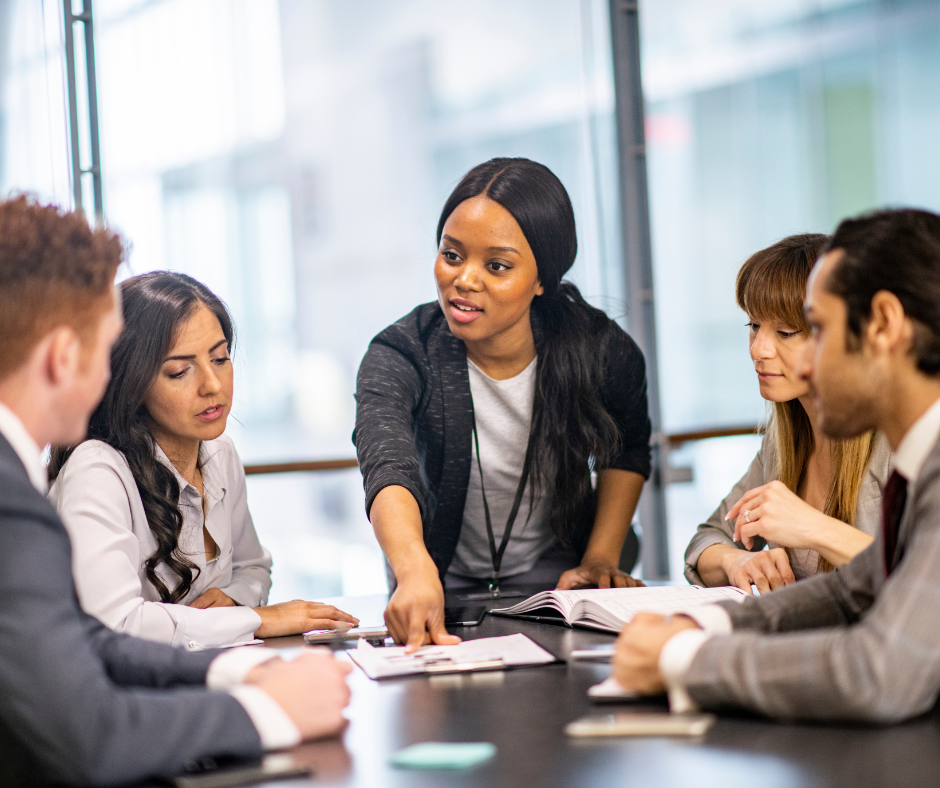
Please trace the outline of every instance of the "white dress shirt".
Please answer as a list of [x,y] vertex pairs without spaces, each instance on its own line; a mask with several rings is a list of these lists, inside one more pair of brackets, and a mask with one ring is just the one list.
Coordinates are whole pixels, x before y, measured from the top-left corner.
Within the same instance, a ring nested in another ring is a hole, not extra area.
[[[79,444],[60,472],[49,494],[70,535],[73,547],[73,574],[82,607],[114,630],[195,650],[252,640],[262,618],[250,608],[265,604],[271,583],[271,556],[260,544],[248,510],[243,466],[229,437],[201,443],[199,456],[202,470],[206,507],[198,491],[183,479],[156,444],[157,460],[172,471],[181,488],[179,505],[183,518],[178,550],[200,570],[191,588],[179,604],[164,603],[145,573],[145,562],[157,549],[133,475],[122,453],[97,439]],[[220,589],[241,606],[195,609],[186,605],[212,587]],[[168,588],[175,588],[180,578],[163,563],[155,570]],[[216,557],[206,561],[203,530],[204,524],[218,547]]]
[[40,492],[45,495],[48,487],[46,472],[42,464],[42,457],[43,447],[39,447],[26,429],[17,415],[0,401],[0,432],[7,440],[25,467],[32,485]]
[[[684,689],[683,681],[699,649],[706,640],[716,635],[730,634],[732,630],[731,618],[721,607],[710,605],[688,611],[684,614],[694,619],[702,629],[685,630],[675,635],[664,645],[659,657],[659,668],[668,692],[671,710],[676,713],[689,713],[699,709]],[[925,461],[940,437],[940,398],[909,428],[902,439],[892,460],[893,468],[907,480],[910,486],[915,486]]]
[[[301,733],[290,717],[272,697],[259,687],[242,683],[250,670],[254,667],[278,656],[277,652],[271,649],[253,647],[234,649],[223,654],[211,661],[207,676],[207,688],[215,690],[228,692],[240,703],[254,724],[264,748],[269,750],[286,748],[298,744],[301,740]],[[42,462],[42,451],[29,434],[18,417],[4,404],[0,402],[0,433],[10,444],[23,464],[34,487],[43,494],[46,490],[46,472]]]

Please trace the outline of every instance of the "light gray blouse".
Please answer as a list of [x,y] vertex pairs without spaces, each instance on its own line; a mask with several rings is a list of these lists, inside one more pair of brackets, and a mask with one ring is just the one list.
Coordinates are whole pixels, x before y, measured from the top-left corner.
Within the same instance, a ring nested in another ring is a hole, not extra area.
[[[68,532],[73,546],[73,572],[79,600],[84,610],[118,631],[195,650],[249,641],[262,622],[260,616],[251,608],[265,604],[271,584],[271,555],[260,545],[248,508],[244,468],[228,435],[200,444],[199,458],[202,469],[206,507],[198,491],[179,474],[158,445],[154,445],[157,459],[173,472],[180,487],[179,507],[184,519],[179,539],[180,549],[200,570],[188,594],[177,604],[163,603],[146,574],[145,562],[158,546],[149,526],[136,482],[123,454],[102,441],[88,440],[77,447],[61,470],[49,494]],[[214,586],[236,601],[237,607],[191,608],[188,604]],[[155,570],[168,588],[174,588],[180,579],[162,563]],[[203,531],[204,525],[218,546],[217,557],[206,560]]]
[[[745,475],[738,482],[707,521],[699,526],[686,551],[684,573],[690,584],[705,585],[697,571],[698,560],[704,550],[715,544],[722,544],[744,550],[744,545],[733,541],[734,523],[725,519],[727,512],[747,492],[775,480],[776,448],[773,436],[769,433],[764,436],[761,447]],[[875,439],[867,472],[860,489],[856,512],[856,528],[874,537],[880,525],[882,491],[890,472],[891,451],[886,439],[879,432]],[[787,548],[791,566],[798,581],[815,573],[819,554],[812,550],[797,550]],[[756,552],[767,546],[773,548],[781,546],[757,536],[751,552]]]

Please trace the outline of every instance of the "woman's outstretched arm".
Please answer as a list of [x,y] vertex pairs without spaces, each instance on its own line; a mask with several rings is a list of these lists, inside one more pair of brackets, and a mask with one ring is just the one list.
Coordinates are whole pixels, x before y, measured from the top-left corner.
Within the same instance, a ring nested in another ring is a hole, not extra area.
[[397,643],[405,643],[411,651],[426,643],[453,644],[460,642],[460,638],[448,634],[444,626],[444,594],[437,567],[425,547],[420,509],[413,495],[404,486],[392,485],[382,489],[375,497],[369,514],[378,541],[395,574],[397,586],[390,599],[385,612],[385,621],[390,633]]

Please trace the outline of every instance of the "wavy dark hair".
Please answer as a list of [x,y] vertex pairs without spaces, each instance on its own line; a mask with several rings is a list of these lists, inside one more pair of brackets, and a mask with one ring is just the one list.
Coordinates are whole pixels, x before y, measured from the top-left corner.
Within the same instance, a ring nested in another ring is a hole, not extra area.
[[[112,378],[101,402],[91,417],[86,440],[96,439],[105,442],[123,454],[136,481],[150,528],[157,542],[157,549],[145,562],[146,576],[158,592],[162,602],[177,603],[188,594],[200,569],[178,549],[183,519],[179,506],[179,485],[172,471],[157,460],[150,428],[150,417],[144,401],[178,335],[181,326],[201,304],[218,318],[231,353],[235,341],[233,324],[225,304],[203,284],[184,274],[160,271],[131,278],[122,283],[124,328],[111,353]],[[49,469],[50,481],[55,479],[75,447],[64,447],[53,450]],[[171,591],[155,571],[162,563],[179,576],[179,583]]]
[[[620,442],[618,427],[604,406],[600,395],[607,365],[608,340],[612,324],[605,313],[587,304],[575,285],[561,279],[574,263],[577,252],[576,224],[571,201],[562,183],[546,166],[524,158],[495,158],[468,171],[443,206],[437,228],[437,240],[439,244],[448,218],[461,202],[481,195],[501,205],[514,217],[534,254],[543,294],[534,298],[531,306],[534,338],[539,359],[532,425],[533,439],[533,488],[552,491],[551,525],[554,532],[566,545],[572,546],[571,532],[583,513],[583,505],[592,493],[591,469],[604,467],[616,456]],[[551,470],[553,478],[545,478]]]

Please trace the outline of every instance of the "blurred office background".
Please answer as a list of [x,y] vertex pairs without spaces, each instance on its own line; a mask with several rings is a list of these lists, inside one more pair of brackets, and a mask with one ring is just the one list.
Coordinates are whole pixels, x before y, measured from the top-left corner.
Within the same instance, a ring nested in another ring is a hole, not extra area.
[[[621,257],[613,83],[608,0],[202,0],[97,0],[94,7],[105,216],[133,244],[123,276],[160,268],[184,271],[206,282],[228,302],[237,320],[236,405],[229,428],[246,463],[352,456],[355,372],[372,335],[433,296],[434,229],[441,203],[466,169],[492,156],[529,156],[553,168],[571,192],[579,225],[580,253],[571,277],[592,302],[628,326]],[[734,274],[749,253],[791,232],[830,231],[843,216],[888,203],[940,208],[940,5],[930,0],[640,0],[661,399],[665,432],[757,424],[765,415],[748,356],[744,320],[733,299]],[[383,559],[363,511],[360,475],[353,471],[249,477],[250,501],[261,538],[276,558],[272,600],[384,591]],[[62,5],[51,0],[0,0],[0,194],[24,190],[70,205],[68,109],[64,70]],[[691,533],[749,465],[760,438],[745,436],[689,442],[671,452],[669,461],[693,480],[667,486],[671,574],[681,576],[682,553]]]

